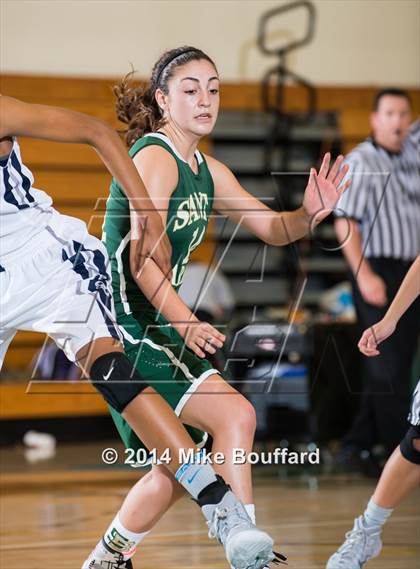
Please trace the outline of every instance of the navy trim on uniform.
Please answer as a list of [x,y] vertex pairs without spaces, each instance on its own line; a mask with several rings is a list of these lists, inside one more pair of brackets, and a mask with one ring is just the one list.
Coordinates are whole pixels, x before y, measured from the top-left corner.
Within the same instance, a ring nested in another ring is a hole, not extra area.
[[9,181],[10,177],[7,169],[3,169],[3,178],[5,186],[4,200],[14,206],[20,210],[25,209],[30,207],[29,204],[19,204],[13,192],[13,187]]
[[22,166],[16,155],[14,151],[11,154],[11,161],[12,165],[16,170],[22,179],[22,187],[25,192],[25,196],[28,201],[32,203],[36,200],[34,198],[29,191],[31,187],[31,182],[29,178],[23,174]]
[[[75,272],[84,280],[90,279],[88,286],[89,291],[93,293],[98,306],[102,313],[111,336],[119,340],[120,338],[115,322],[110,318],[109,314],[112,314],[112,294],[108,287],[110,278],[107,271],[105,255],[99,250],[93,250],[85,248],[82,243],[73,240],[74,255],[69,256],[65,249],[62,250],[62,257],[63,261],[70,261]],[[86,260],[83,253],[93,253],[93,262],[96,268],[95,275],[93,278],[86,264]]]
[[[31,206],[27,203],[19,203],[15,194],[14,193],[14,188],[10,182],[10,175],[7,168],[3,168],[3,178],[5,187],[4,200],[20,210],[26,209]],[[23,175],[21,164],[14,151],[12,151],[10,157],[12,166],[23,180],[21,186],[25,194],[25,198],[28,202],[33,203],[35,202],[35,198],[30,194],[31,182],[29,178],[24,173]]]

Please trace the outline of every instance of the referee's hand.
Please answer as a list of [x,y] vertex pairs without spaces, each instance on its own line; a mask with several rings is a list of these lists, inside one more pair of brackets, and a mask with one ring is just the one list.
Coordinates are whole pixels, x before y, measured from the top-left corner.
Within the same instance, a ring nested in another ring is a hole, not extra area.
[[378,275],[370,271],[358,276],[357,282],[363,298],[365,302],[374,306],[383,307],[387,302],[387,296],[386,285],[383,279]]

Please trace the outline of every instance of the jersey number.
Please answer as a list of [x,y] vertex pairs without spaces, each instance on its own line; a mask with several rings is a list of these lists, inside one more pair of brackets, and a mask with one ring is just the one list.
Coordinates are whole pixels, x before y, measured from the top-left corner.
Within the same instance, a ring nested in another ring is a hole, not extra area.
[[181,285],[188,261],[193,250],[200,244],[204,237],[206,231],[206,227],[195,229],[185,257],[176,264],[173,269],[173,274],[172,283],[175,288]]

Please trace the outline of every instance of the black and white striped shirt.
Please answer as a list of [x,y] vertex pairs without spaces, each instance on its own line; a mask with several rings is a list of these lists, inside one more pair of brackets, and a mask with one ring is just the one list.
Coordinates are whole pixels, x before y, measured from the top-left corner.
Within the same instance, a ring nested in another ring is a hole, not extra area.
[[412,127],[399,154],[389,152],[369,138],[358,146],[348,154],[345,161],[350,167],[349,174],[352,178],[352,184],[340,200],[335,211],[336,217],[348,217],[356,220],[360,223],[364,255],[368,257],[383,257],[407,260],[413,260],[420,252],[420,121],[417,121]]

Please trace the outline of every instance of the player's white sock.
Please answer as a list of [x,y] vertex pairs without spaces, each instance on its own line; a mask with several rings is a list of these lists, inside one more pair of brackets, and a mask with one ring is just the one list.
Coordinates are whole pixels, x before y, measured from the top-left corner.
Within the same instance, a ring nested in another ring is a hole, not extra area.
[[129,530],[123,526],[118,513],[103,536],[103,540],[108,547],[113,550],[122,553],[127,559],[133,556],[139,543],[147,536],[149,532],[136,533]]
[[191,461],[187,462],[180,466],[175,475],[176,479],[196,501],[201,491],[211,484],[217,481],[216,475],[211,465],[207,464],[202,464],[203,451],[197,451],[194,455]]
[[253,524],[255,525],[256,523],[255,504],[245,504],[244,506],[246,511],[250,518]]
[[373,498],[371,498],[363,515],[363,523],[364,527],[369,528],[376,527],[380,527],[385,524],[385,523],[393,512],[393,509],[383,508],[379,506],[374,502]]

